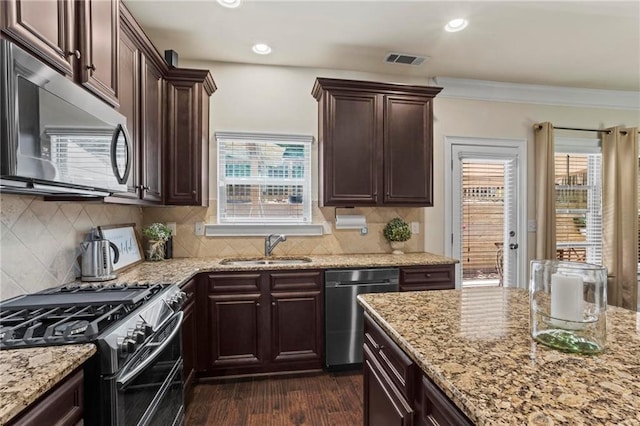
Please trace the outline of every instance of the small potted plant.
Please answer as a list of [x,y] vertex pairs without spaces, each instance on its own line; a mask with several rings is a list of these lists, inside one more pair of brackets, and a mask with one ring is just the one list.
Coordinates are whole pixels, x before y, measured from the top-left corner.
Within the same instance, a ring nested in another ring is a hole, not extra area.
[[394,254],[403,254],[402,248],[404,247],[404,242],[410,239],[412,234],[408,223],[397,216],[389,221],[383,230],[384,237],[389,241]]
[[152,223],[142,229],[142,233],[147,239],[147,251],[146,249],[147,260],[154,261],[163,260],[165,257],[166,244],[172,233],[171,229],[161,223]]

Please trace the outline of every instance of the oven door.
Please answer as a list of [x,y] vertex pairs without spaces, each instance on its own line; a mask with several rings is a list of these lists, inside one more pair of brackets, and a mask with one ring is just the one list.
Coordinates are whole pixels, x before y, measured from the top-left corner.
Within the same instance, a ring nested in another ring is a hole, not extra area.
[[178,311],[155,334],[151,341],[138,350],[136,354],[122,369],[118,375],[114,378],[117,391],[117,425],[140,425],[169,426],[182,424],[183,414],[183,390],[181,344],[181,335],[180,331],[183,313]]

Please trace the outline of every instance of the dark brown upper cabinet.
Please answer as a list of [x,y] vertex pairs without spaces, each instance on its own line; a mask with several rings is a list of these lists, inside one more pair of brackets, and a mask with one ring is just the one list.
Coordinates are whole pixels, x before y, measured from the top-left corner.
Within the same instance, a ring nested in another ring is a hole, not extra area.
[[433,98],[443,89],[439,87],[406,85],[350,80],[317,78],[311,95],[319,102],[319,184],[321,204],[325,206],[433,206]]
[[0,3],[0,29],[12,40],[38,58],[85,87],[111,105],[118,106],[118,58],[119,14],[120,0],[80,0],[76,1],[64,0],[53,1],[13,0],[5,0]]
[[163,202],[162,174],[163,166],[163,147],[165,119],[165,84],[164,75],[168,69],[163,59],[153,46],[126,7],[121,6],[121,20],[119,42],[119,110],[127,119],[127,126],[131,142],[132,167],[127,184],[127,192],[114,194],[108,201],[113,202],[130,202],[140,204],[159,204]]
[[208,206],[209,200],[208,172],[209,166],[209,98],[217,89],[210,72],[206,70],[171,68],[167,76],[167,134],[165,148],[165,205],[185,205]]

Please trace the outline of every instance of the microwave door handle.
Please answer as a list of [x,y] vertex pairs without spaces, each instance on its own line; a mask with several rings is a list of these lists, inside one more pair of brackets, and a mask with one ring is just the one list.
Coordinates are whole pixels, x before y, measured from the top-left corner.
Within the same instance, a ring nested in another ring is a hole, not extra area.
[[172,341],[181,328],[183,316],[183,312],[181,311],[173,316],[168,322],[170,322],[177,317],[174,328],[166,338],[161,342],[155,343],[151,343],[147,346],[154,347],[154,348],[144,361],[137,365],[134,369],[118,378],[116,382],[119,389],[124,388],[129,385],[131,381],[137,377],[140,373],[142,371],[155,361],[155,360]]
[[[131,167],[131,159],[129,142],[129,138],[125,129],[121,124],[118,124],[113,134],[111,145],[111,164],[113,173],[119,184],[126,184],[128,179]],[[125,170],[122,176],[120,174],[117,165],[117,145],[120,134],[122,133],[125,144],[126,163]]]

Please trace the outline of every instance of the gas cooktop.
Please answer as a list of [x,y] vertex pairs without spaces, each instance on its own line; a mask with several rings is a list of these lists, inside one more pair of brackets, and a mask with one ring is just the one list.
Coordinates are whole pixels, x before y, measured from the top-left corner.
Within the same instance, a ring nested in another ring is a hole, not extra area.
[[[124,319],[143,305],[152,301],[156,295],[160,295],[171,284],[136,284],[101,285],[74,285],[55,288],[39,293],[20,296],[0,303],[0,348],[10,348],[92,342],[109,327]],[[157,302],[169,304],[164,298]]]

